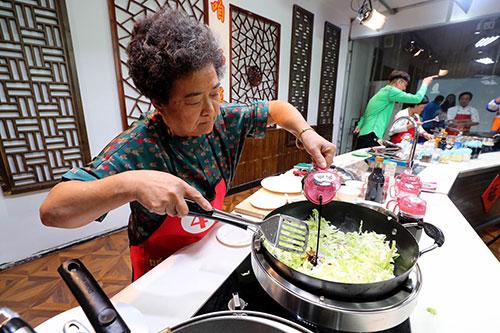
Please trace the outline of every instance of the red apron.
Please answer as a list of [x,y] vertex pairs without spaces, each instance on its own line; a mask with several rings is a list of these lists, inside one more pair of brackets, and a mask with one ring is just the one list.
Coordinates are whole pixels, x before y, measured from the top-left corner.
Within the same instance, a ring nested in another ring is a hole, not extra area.
[[406,134],[409,134],[411,138],[413,138],[415,134],[415,128],[412,128],[405,132],[403,132],[397,133],[391,136],[390,139],[391,142],[396,143],[396,144],[401,142]]
[[[457,114],[454,119],[457,120],[471,120],[471,115],[469,114]],[[453,129],[447,128],[446,130],[449,136],[450,135],[458,135],[459,133],[459,132]],[[469,129],[470,131],[470,127],[461,127],[457,126],[458,129],[465,132],[466,128],[468,132]]]
[[[146,240],[138,245],[130,246],[130,254],[134,281],[150,270],[166,258],[180,249],[199,240],[207,234],[217,221],[196,217],[183,217],[183,218],[167,216],[159,228]],[[226,185],[224,179],[216,185],[215,191],[216,197],[211,203],[214,208],[221,209],[223,208],[224,197],[226,193]]]

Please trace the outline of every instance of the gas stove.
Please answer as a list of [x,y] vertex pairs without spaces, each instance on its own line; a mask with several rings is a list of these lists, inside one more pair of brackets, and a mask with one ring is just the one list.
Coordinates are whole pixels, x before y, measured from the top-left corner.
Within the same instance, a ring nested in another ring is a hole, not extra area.
[[[306,299],[313,296],[306,292],[292,298],[280,289],[280,295],[285,295],[285,300],[279,298],[280,304],[269,295],[278,290],[277,285],[269,286],[264,285],[266,291],[261,284],[263,274],[269,274],[269,267],[260,268],[258,254],[253,257],[248,256],[233,272],[198,311],[195,316],[203,314],[235,308],[235,303],[245,310],[261,312],[271,314],[296,322],[314,332],[322,333],[345,332],[331,327],[339,326],[340,321],[348,322],[353,321],[364,321],[378,321],[381,314],[384,318],[398,316],[399,318],[390,320],[397,323],[394,327],[376,332],[395,333],[406,333],[411,332],[409,315],[415,304],[414,300],[420,289],[420,283],[421,279],[419,270],[413,271],[404,289],[387,298],[377,302],[357,303],[342,302],[316,297],[320,302]],[[336,313],[332,316],[326,316],[332,325],[324,325],[324,321],[317,320],[316,316],[324,311]],[[300,300],[302,310],[306,303],[306,312],[302,313],[293,309],[297,304],[297,296]],[[377,306],[377,318],[371,311],[370,306]],[[358,326],[352,324],[347,326],[350,332]],[[405,311],[399,310],[395,313],[392,308],[399,307]],[[310,312],[316,312],[316,315],[311,315]],[[274,279],[266,278],[266,282]],[[347,318],[345,312],[349,313]],[[353,330],[359,332],[364,330]],[[401,306],[406,303],[406,307]]]

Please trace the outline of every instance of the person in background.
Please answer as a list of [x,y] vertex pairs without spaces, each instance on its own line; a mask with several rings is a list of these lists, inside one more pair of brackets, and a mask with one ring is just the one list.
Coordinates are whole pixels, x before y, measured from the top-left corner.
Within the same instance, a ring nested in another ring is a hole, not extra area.
[[400,143],[407,134],[412,139],[415,134],[415,129],[413,123],[409,121],[396,121],[400,118],[405,116],[414,118],[416,120],[418,127],[417,129],[420,136],[421,136],[426,140],[432,139],[434,136],[426,132],[421,123],[420,115],[428,104],[428,100],[427,96],[423,96],[425,97],[419,102],[414,104],[405,104],[404,109],[398,112],[394,118],[394,121],[388,133],[388,134],[392,143]]
[[131,261],[134,281],[176,251],[199,240],[207,234],[215,224],[214,220],[186,216],[189,210],[185,198],[193,200],[204,209],[223,208],[223,201],[235,173],[247,137],[265,137],[266,127],[275,123],[295,135],[318,166],[327,168],[332,162],[336,146],[323,138],[310,127],[295,107],[284,101],[254,101],[250,103],[221,103],[219,89],[224,70],[224,59],[214,35],[207,26],[177,11],[162,9],[135,24],[127,51],[129,72],[138,90],[150,99],[155,108],[147,113],[117,137],[87,166],[72,169],[63,175],[63,181],[53,187],[40,208],[40,217],[43,225],[64,228],[78,228],[103,219],[107,212],[129,203],[131,210],[128,226]]
[[444,101],[441,105],[441,111],[439,114],[439,121],[436,127],[439,128],[446,128],[445,124],[447,119],[447,112],[450,108],[455,106],[456,104],[456,95],[454,94],[451,94],[447,95]]
[[377,139],[382,139],[387,128],[394,108],[395,103],[417,103],[421,101],[432,81],[437,76],[432,76],[424,78],[421,85],[416,94],[405,93],[405,91],[410,81],[410,75],[403,71],[397,70],[393,70],[389,76],[389,83],[378,91],[369,101],[365,111],[353,132],[354,135],[359,135],[356,144],[356,149],[378,146]]
[[[442,95],[437,95],[434,99],[434,100],[427,104],[423,110],[422,115],[422,121],[428,121],[438,116],[441,112],[441,104],[444,100],[444,96]],[[440,121],[434,121],[423,124],[422,126],[428,133],[432,133],[432,130],[436,128],[439,122]]]
[[449,108],[447,114],[447,121],[449,122],[447,131],[449,135],[457,135],[459,130],[466,133],[469,132],[471,127],[479,124],[480,120],[478,111],[473,107],[469,105],[473,97],[472,92],[462,92],[459,96],[459,105]]
[[493,99],[487,104],[486,109],[487,111],[496,113],[495,118],[493,119],[490,131],[493,133],[499,133],[500,131],[500,96],[496,97],[498,98]]

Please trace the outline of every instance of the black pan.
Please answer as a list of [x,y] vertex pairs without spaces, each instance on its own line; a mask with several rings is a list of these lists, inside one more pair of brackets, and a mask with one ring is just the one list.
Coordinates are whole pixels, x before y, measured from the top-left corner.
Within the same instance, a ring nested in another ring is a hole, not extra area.
[[[374,231],[379,234],[385,234],[387,240],[395,240],[399,255],[395,260],[395,277],[389,280],[372,283],[359,284],[342,283],[319,279],[297,271],[284,264],[267,251],[264,246],[260,246],[264,256],[273,267],[289,281],[304,289],[312,292],[318,295],[329,296],[339,299],[367,301],[381,298],[399,290],[404,284],[415,265],[420,255],[442,245],[444,241],[444,235],[440,229],[430,223],[423,223],[423,229],[428,236],[434,239],[434,245],[420,252],[418,243],[408,229],[412,226],[408,223],[404,226],[398,223],[394,218],[366,207],[346,202],[335,201],[323,206],[322,214],[324,218],[329,221],[340,230],[344,232],[358,232],[362,220],[363,222],[362,231]],[[272,211],[267,217],[276,214],[284,214],[305,220],[311,216],[312,212],[318,206],[308,201],[301,201],[285,205]]]
[[[96,333],[127,333],[131,331],[109,299],[82,262],[77,259],[73,259],[64,262],[57,270],[80,305]],[[268,333],[312,333],[311,331],[297,324],[273,315],[252,311],[220,311],[192,318],[173,327],[163,329],[158,333],[231,333],[235,332],[242,333],[251,333],[255,332]],[[73,328],[78,328],[80,332],[89,331],[81,324],[73,320]]]

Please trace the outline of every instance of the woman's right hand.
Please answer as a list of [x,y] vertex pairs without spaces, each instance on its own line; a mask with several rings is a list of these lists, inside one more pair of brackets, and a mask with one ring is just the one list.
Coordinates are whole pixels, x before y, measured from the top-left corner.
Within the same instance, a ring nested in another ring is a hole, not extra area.
[[434,78],[438,77],[438,75],[435,75],[427,77],[422,80],[422,84],[424,84],[428,86],[431,84]]
[[359,134],[360,130],[359,128],[355,128],[353,132],[354,136],[355,135]]
[[127,179],[130,183],[133,198],[151,212],[157,214],[183,217],[188,214],[188,208],[184,198],[189,198],[193,200],[206,210],[211,210],[212,206],[198,191],[183,180],[175,176],[165,172],[153,170],[136,170],[127,172]]

